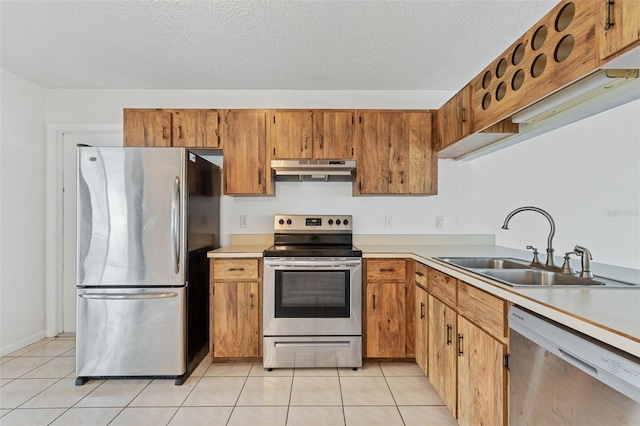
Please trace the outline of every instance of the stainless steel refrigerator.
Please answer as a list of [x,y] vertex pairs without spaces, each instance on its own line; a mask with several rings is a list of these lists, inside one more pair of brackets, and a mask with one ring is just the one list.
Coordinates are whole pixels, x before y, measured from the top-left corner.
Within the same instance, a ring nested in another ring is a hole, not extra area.
[[81,385],[91,378],[120,377],[155,377],[174,378],[177,385],[182,383],[209,351],[209,264],[206,253],[219,246],[219,226],[220,168],[185,148],[114,148],[78,147],[78,204],[76,385]]

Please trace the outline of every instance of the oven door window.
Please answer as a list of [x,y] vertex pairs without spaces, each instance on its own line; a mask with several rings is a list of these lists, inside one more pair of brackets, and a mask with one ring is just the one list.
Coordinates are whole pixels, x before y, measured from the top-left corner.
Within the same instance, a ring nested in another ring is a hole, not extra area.
[[350,318],[350,271],[346,270],[338,271],[298,270],[294,271],[275,271],[275,318]]

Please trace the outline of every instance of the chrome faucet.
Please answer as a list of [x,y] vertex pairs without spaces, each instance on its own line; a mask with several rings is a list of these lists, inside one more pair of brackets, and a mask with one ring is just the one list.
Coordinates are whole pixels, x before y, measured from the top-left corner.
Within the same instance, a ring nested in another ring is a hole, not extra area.
[[553,255],[554,249],[552,243],[553,238],[555,234],[555,223],[553,219],[549,213],[544,210],[537,207],[529,206],[525,206],[516,209],[509,213],[504,222],[502,229],[508,230],[508,224],[512,217],[516,214],[523,211],[532,211],[537,212],[541,214],[547,218],[550,224],[550,232],[548,236],[547,243],[547,252],[546,267],[555,267]]
[[581,256],[581,260],[582,270],[579,277],[586,278],[593,278],[593,274],[590,269],[590,261],[593,259],[591,253],[587,248],[577,245],[576,244],[574,250],[577,255]]

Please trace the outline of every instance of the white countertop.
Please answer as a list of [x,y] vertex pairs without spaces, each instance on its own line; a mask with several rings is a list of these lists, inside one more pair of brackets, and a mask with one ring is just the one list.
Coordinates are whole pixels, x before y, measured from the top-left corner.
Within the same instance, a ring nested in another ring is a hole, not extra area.
[[[492,245],[451,245],[435,244],[431,245],[401,244],[358,244],[358,248],[362,250],[364,258],[391,258],[395,257],[410,258],[457,278],[495,295],[634,355],[640,357],[640,287],[630,288],[547,288],[511,287],[438,261],[435,257],[474,257],[478,256],[511,257],[528,260],[532,254],[523,251]],[[593,263],[592,268],[595,275],[600,275],[629,282],[640,283],[640,271],[633,269]],[[268,245],[231,245],[208,253],[208,257],[262,257],[262,252]]]

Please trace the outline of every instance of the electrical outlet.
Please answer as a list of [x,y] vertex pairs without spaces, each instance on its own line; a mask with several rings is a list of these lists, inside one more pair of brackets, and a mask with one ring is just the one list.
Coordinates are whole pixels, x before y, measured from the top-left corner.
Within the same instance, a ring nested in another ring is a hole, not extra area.
[[385,216],[385,228],[392,228],[393,226],[393,217],[391,216]]
[[247,228],[248,226],[248,215],[240,215],[240,227],[243,228]]
[[446,226],[446,217],[444,216],[437,216],[437,220],[436,227],[439,229],[444,229]]

